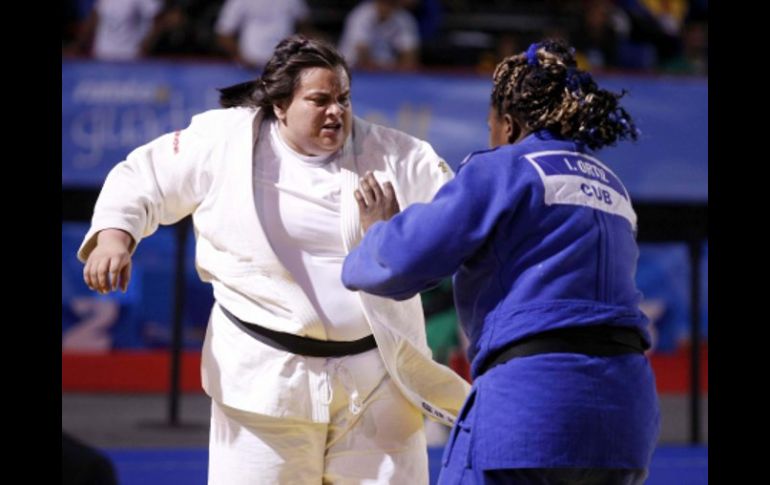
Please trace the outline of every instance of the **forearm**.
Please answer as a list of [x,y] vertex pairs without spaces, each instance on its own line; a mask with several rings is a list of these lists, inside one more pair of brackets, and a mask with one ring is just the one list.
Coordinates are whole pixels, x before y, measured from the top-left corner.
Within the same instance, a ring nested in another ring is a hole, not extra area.
[[398,258],[392,258],[392,252],[383,258],[381,251],[384,243],[382,235],[386,224],[375,224],[359,246],[349,253],[344,262],[342,273],[342,280],[345,287],[353,291],[361,291],[380,296],[401,300],[409,298],[422,291],[434,285],[440,278],[435,281],[426,273],[417,271],[405,261]]
[[452,274],[483,245],[496,226],[500,213],[513,205],[498,177],[478,164],[442,187],[430,203],[414,203],[387,222],[378,222],[371,227],[358,247],[347,256],[343,268],[343,282],[347,288],[398,299],[403,299],[433,286]]
[[[359,246],[349,253],[343,265],[342,277],[343,283],[348,289],[364,291],[368,293],[400,300],[405,299],[434,286],[453,273],[459,265],[460,253],[444,242],[452,239],[446,232],[452,230],[437,224],[426,224],[427,220],[437,220],[432,214],[432,207],[426,204],[417,204],[411,206],[388,222],[378,222],[371,227]],[[426,231],[425,227],[431,227],[431,231]]]

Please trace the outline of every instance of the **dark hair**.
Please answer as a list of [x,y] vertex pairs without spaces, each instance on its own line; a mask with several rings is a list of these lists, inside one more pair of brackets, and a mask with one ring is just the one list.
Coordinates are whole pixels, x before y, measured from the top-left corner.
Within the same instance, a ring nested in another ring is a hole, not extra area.
[[598,87],[589,73],[578,69],[574,56],[574,50],[560,41],[549,40],[531,45],[528,51],[507,58],[498,64],[493,75],[494,85],[490,102],[499,115],[509,114],[520,122],[530,131],[548,129],[595,150],[624,139],[636,140],[639,133],[628,113],[617,102],[625,93],[616,94]]
[[276,47],[272,56],[265,66],[261,76],[254,80],[219,89],[220,93],[220,105],[226,108],[240,106],[261,107],[264,111],[266,117],[274,117],[273,106],[282,104],[291,100],[298,85],[301,72],[306,68],[321,67],[333,69],[343,67],[350,80],[350,70],[344,58],[334,47],[323,41],[315,39],[309,39],[299,35],[295,35],[282,40]]

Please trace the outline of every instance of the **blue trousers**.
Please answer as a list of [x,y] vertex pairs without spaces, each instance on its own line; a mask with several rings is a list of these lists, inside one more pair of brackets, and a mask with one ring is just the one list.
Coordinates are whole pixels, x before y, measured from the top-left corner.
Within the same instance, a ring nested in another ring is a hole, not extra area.
[[[474,403],[476,396],[473,391],[464,406],[453,429],[443,454],[441,471],[438,480],[438,485],[642,485],[649,474],[647,469],[587,468],[531,468],[485,469],[474,465],[474,451],[471,438],[475,407]],[[494,447],[496,443],[479,443],[478,446]]]

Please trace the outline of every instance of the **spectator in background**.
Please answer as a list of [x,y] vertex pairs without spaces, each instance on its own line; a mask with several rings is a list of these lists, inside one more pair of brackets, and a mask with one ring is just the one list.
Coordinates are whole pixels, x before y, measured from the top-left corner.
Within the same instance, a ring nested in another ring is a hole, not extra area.
[[690,21],[684,25],[682,40],[682,50],[679,56],[666,62],[662,67],[666,72],[695,75],[704,75],[708,74],[708,22],[694,21]]
[[145,56],[154,42],[156,36],[162,29],[160,14],[163,8],[163,0],[96,0],[94,7],[81,26],[81,31],[75,44],[68,50],[72,53],[90,55],[96,59],[108,61],[119,61],[134,60]]
[[437,38],[441,28],[444,14],[444,9],[441,0],[401,0],[401,6],[409,12],[415,19],[417,23],[419,31],[419,37],[422,43],[430,42]]
[[402,8],[399,0],[365,0],[350,12],[345,21],[339,47],[351,67],[367,69],[412,69],[418,67],[420,40],[417,22],[407,10]]
[[155,38],[155,42],[150,48],[150,55],[166,55],[177,56],[182,55],[197,56],[208,56],[221,55],[214,33],[214,26],[222,6],[223,0],[168,0],[166,9],[163,14],[162,29]]
[[282,39],[296,32],[307,34],[310,32],[310,12],[305,0],[226,0],[218,17],[215,28],[219,45],[229,57],[242,66],[256,68],[264,66],[272,55],[275,47]]
[[630,20],[625,12],[614,4],[613,0],[584,0],[581,4],[581,11],[582,17],[578,29],[573,38],[573,44],[577,50],[578,64],[585,64],[585,68],[599,68],[617,65],[617,47],[621,42],[625,42],[630,33]]
[[[630,41],[636,45],[651,45],[654,49],[656,60],[656,65],[650,67],[659,67],[679,57],[682,51],[682,38],[684,21],[688,12],[688,0],[617,0],[618,4],[629,16],[631,23]],[[630,53],[636,53],[633,49]],[[627,63],[632,63],[629,59]]]

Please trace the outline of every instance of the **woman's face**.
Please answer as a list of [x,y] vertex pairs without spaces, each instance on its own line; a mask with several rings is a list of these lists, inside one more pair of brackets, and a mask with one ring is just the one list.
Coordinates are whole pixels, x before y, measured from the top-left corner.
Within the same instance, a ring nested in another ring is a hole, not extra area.
[[343,146],[352,129],[352,108],[350,98],[350,81],[344,69],[340,67],[333,69],[318,67],[303,70],[300,74],[299,83],[288,106],[274,106],[274,111],[279,121],[279,131],[290,147],[300,154],[314,156],[334,153]]

